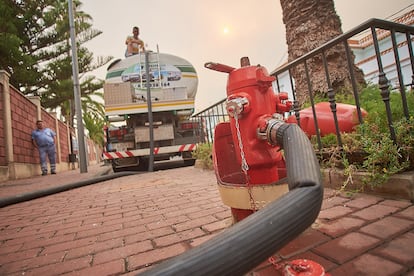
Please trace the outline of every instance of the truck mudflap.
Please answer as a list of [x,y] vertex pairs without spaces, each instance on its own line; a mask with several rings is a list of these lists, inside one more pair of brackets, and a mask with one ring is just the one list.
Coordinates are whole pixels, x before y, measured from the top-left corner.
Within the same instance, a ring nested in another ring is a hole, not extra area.
[[[122,158],[139,157],[149,156],[150,155],[150,151],[149,147],[144,149],[140,149],[123,151],[107,152],[103,152],[103,156],[105,160],[110,160]],[[196,144],[185,144],[181,145],[178,145],[162,147],[155,147],[154,150],[154,155],[172,154],[177,153],[186,152],[190,152],[196,149]]]

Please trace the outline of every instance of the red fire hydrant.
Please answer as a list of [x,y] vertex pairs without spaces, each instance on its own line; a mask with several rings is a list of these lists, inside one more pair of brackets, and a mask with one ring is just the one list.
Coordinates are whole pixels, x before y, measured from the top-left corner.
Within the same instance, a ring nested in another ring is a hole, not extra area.
[[288,191],[287,186],[280,182],[286,175],[286,169],[283,157],[278,146],[274,146],[268,143],[265,131],[268,120],[290,110],[292,104],[287,99],[287,93],[275,94],[272,89],[272,82],[276,79],[269,75],[266,69],[259,65],[251,67],[248,58],[241,58],[241,68],[237,69],[226,65],[214,63],[206,63],[204,67],[218,71],[228,73],[226,110],[230,118],[229,122],[221,123],[216,126],[214,138],[213,156],[215,169],[223,202],[231,207],[234,220],[239,221],[276,198]]
[[[282,114],[291,110],[292,103],[288,100],[287,93],[275,94],[272,89],[272,82],[276,79],[269,75],[263,66],[251,66],[247,57],[241,59],[241,68],[236,69],[226,65],[215,63],[206,63],[205,67],[218,71],[228,73],[226,110],[230,118],[229,122],[220,123],[215,127],[213,150],[213,160],[220,193],[223,203],[231,207],[233,218],[235,222],[239,221],[278,198],[289,190],[286,184],[286,167],[280,147],[271,142],[271,132],[267,131],[284,118]],[[301,259],[290,261],[283,265],[276,263],[272,257],[268,260],[284,275],[310,275],[314,276],[327,275],[321,265],[309,260]]]

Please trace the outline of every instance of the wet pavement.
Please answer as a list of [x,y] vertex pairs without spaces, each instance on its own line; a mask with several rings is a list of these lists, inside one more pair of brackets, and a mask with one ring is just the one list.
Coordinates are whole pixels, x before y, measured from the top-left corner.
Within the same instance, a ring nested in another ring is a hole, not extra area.
[[[232,223],[230,209],[222,203],[217,189],[214,171],[201,169],[191,166],[125,176],[104,181],[0,208],[0,275],[135,275],[167,259],[193,248],[230,227]],[[294,259],[309,259],[321,264],[330,275],[414,275],[414,206],[410,201],[363,194],[348,195],[326,187],[321,213],[315,223],[299,236],[273,255],[276,265],[266,260],[247,275],[280,275],[285,264]],[[95,178],[102,175],[111,175],[111,167],[99,164],[88,167],[88,173],[80,173],[78,169],[52,175],[9,181],[0,183],[0,199]]]

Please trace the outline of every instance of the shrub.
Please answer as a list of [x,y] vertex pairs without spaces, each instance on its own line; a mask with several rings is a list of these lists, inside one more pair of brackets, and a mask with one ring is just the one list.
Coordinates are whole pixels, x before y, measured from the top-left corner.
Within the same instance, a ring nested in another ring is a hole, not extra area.
[[202,160],[202,161],[207,168],[211,169],[213,168],[212,153],[212,144],[210,143],[199,143],[201,144],[197,144],[197,146],[196,150],[192,152],[193,159],[194,158],[198,160]]

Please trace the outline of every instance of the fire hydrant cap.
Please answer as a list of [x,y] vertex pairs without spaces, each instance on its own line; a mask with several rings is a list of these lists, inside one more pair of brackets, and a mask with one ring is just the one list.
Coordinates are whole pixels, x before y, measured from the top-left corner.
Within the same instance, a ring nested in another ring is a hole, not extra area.
[[313,261],[305,259],[296,259],[298,260],[293,260],[289,262],[289,264],[285,267],[284,274],[286,276],[319,276],[328,275],[325,272],[324,268],[319,264]]
[[[259,82],[258,75],[265,76],[267,77],[266,81],[268,81],[271,86],[271,82],[276,78],[269,76],[269,75],[265,67],[259,66],[248,66],[239,68],[234,70],[230,72],[227,84],[227,93],[228,95],[232,94],[232,91],[240,89],[251,86],[258,86]],[[257,74],[257,70],[262,70],[261,74]]]

